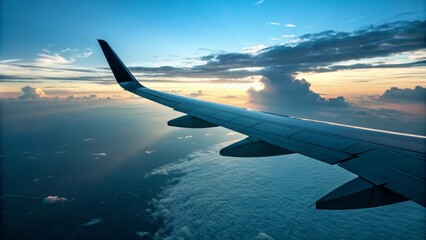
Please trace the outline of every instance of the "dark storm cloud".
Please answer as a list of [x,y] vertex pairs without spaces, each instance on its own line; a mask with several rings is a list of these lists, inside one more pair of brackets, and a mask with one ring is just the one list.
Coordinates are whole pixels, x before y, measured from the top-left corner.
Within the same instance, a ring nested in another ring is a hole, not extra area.
[[408,89],[410,88],[402,89],[397,87],[393,87],[385,91],[385,93],[379,97],[379,100],[389,102],[397,102],[402,103],[400,102],[417,103],[426,103],[426,91],[425,87],[417,86],[413,89]]
[[234,68],[253,67],[283,66],[297,70],[323,66],[342,61],[362,59],[367,58],[388,56],[397,53],[419,50],[425,48],[426,21],[414,21],[412,22],[400,22],[384,24],[379,26],[371,26],[349,33],[345,32],[327,31],[314,34],[307,34],[299,37],[300,43],[294,46],[290,45],[286,45],[272,46],[261,50],[259,54],[255,55],[240,53],[228,53],[208,57],[211,59],[206,65],[196,67],[199,69],[221,70]]
[[404,68],[411,67],[426,66],[426,62],[424,59],[423,61],[419,61],[410,63],[390,64],[373,65],[371,64],[362,64],[342,65],[336,65],[330,66],[311,69],[307,69],[307,71],[316,72],[318,73],[323,72],[332,72],[342,70],[364,69],[381,68]]
[[426,21],[414,21],[412,22],[401,22],[389,23],[377,26],[369,26],[363,29],[352,32],[346,32],[328,31],[300,36],[298,43],[273,46],[262,49],[255,55],[247,53],[228,53],[210,54],[199,58],[207,62],[205,64],[187,68],[165,66],[161,67],[131,67],[130,70],[137,73],[143,73],[158,74],[163,76],[240,78],[263,73],[267,71],[259,72],[245,70],[249,67],[262,67],[289,73],[312,71],[322,72],[349,69],[380,68],[393,68],[417,66],[424,66],[426,61],[419,61],[414,63],[398,64],[383,64],[379,65],[365,64],[357,64],[346,66],[328,66],[337,62],[377,57],[383,57],[398,53],[420,50],[425,48]]

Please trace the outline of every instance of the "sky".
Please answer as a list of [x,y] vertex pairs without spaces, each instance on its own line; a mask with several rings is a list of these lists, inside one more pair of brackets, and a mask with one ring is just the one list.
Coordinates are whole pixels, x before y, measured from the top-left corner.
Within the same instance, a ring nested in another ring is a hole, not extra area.
[[[282,1],[264,0],[250,1],[21,1],[1,1],[0,70],[0,98],[35,100],[81,98],[126,99],[132,97],[116,85],[96,40],[103,39],[108,42],[139,80],[156,89],[202,99],[285,114],[340,122],[423,134],[425,129],[418,127],[414,129],[409,125],[420,126],[425,116],[425,95],[426,75],[424,63],[426,56],[425,38],[426,34],[425,18],[426,6],[424,1],[327,1]],[[407,129],[395,129],[396,124],[379,122],[384,119],[394,121],[396,115],[407,124]],[[370,118],[357,119],[366,113]],[[349,112],[358,114],[353,116]]]

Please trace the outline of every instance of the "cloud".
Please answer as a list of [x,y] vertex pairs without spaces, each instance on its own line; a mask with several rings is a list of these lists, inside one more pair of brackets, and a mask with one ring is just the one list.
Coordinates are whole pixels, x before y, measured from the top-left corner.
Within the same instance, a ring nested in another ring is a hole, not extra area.
[[82,52],[76,55],[79,58],[86,58],[90,57],[93,53],[93,50],[90,48],[86,48],[85,51]]
[[263,0],[259,0],[254,4],[258,5],[263,3],[265,1]]
[[[211,79],[206,81],[213,83],[218,80],[231,83],[258,74],[263,74],[259,71],[251,71],[243,69],[261,68],[279,68],[285,73],[293,75],[297,72],[309,72],[334,71],[344,69],[352,69],[410,67],[397,64],[392,65],[387,63],[375,64],[354,64],[350,66],[333,66],[343,61],[358,60],[379,57],[386,57],[405,52],[414,52],[424,49],[425,21],[407,21],[368,26],[351,32],[327,31],[303,35],[297,37],[290,34],[276,39],[277,45],[272,46],[260,45],[246,48],[241,52],[214,52],[199,58],[206,63],[185,68],[172,66],[150,67],[130,67],[131,71],[138,77],[143,77],[145,82],[154,82],[193,83],[200,78]],[[39,66],[32,64],[2,63],[6,70],[0,77],[0,81],[5,82],[10,81],[35,80],[55,80],[84,81],[105,84],[116,84],[109,68],[94,69],[74,68],[67,64],[53,67],[49,66]],[[425,62],[418,61],[415,66],[424,66]],[[35,70],[40,71],[40,75],[34,76]],[[242,69],[241,71],[228,71],[231,69]],[[21,74],[31,70],[31,74]]]
[[102,157],[106,157],[108,155],[106,153],[102,152],[98,153],[93,153],[92,156]]
[[42,53],[38,54],[38,58],[35,59],[35,63],[38,65],[45,66],[69,65],[76,62],[78,57],[79,58],[86,58],[90,57],[93,53],[93,51],[91,48],[87,48],[83,51],[80,51],[77,49],[66,48],[56,53],[52,53],[49,49],[42,49]]
[[177,138],[180,140],[191,139],[192,137],[192,135],[188,135],[181,137],[181,136]]
[[47,96],[43,90],[41,88],[37,87],[32,87],[28,85],[22,88],[21,89],[23,94],[22,95],[18,97],[18,99],[25,100],[33,100],[47,98]]
[[210,61],[203,65],[194,67],[194,69],[201,71],[217,71],[235,68],[254,67],[267,67],[289,72],[302,71],[310,71],[316,68],[328,66],[335,63],[345,61],[387,56],[398,53],[411,51],[422,50],[424,47],[424,41],[423,37],[426,32],[426,21],[415,21],[413,22],[402,22],[390,23],[377,26],[369,26],[365,28],[351,32],[326,31],[312,34],[306,34],[299,37],[299,42],[296,46],[280,45],[272,46],[262,49],[259,54],[254,56],[249,54],[239,53],[227,53],[209,56]]
[[[22,93],[23,94],[16,98],[22,100],[48,100],[53,101],[62,100],[66,100],[70,101],[75,100],[92,100],[101,99],[95,94],[85,95],[81,96],[71,95],[67,97],[61,97],[63,98],[56,97],[52,97],[46,94],[44,90],[42,88],[38,87],[33,87],[28,85],[26,86],[21,88]],[[82,141],[89,141],[94,140],[89,138],[85,140]],[[54,89],[53,91],[48,91],[54,93],[55,93]],[[63,91],[59,91],[60,93],[64,93]],[[69,91],[65,91],[66,94]]]
[[290,23],[284,24],[282,24],[278,22],[268,22],[265,24],[271,25],[284,26],[290,28],[294,28],[297,26],[295,25]]
[[173,94],[180,95],[184,92],[181,90],[167,90],[169,91],[165,91],[170,93]]
[[263,44],[257,44],[259,45],[255,45],[243,48],[242,50],[243,53],[256,54],[261,50],[267,48],[267,46]]
[[[398,64],[386,64],[388,63],[339,65],[346,61],[357,61],[370,58],[386,57],[405,52],[414,52],[424,49],[424,36],[426,32],[426,21],[412,21],[410,22],[396,22],[370,26],[351,32],[326,31],[312,34],[306,34],[298,37],[296,43],[271,46],[260,50],[256,55],[245,53],[227,53],[211,55],[207,63],[202,65],[191,68],[200,72],[208,72],[212,74],[227,72],[231,69],[242,69],[250,67],[260,67],[262,69],[249,73],[262,76],[260,81],[264,86],[263,90],[254,89],[252,88],[247,91],[250,101],[255,107],[267,111],[279,112],[292,115],[310,118],[318,118],[333,121],[339,121],[349,124],[358,124],[374,127],[376,123],[369,125],[374,120],[364,119],[360,120],[357,112],[366,111],[351,104],[342,96],[335,98],[327,99],[311,89],[311,85],[306,79],[294,77],[300,72],[333,71],[341,69],[355,69],[397,67],[424,66],[424,61]],[[389,113],[379,110],[370,110],[370,114],[380,119],[391,119],[380,115]],[[387,124],[377,125],[381,127]]]
[[12,63],[21,61],[21,59],[8,59],[4,60],[0,60],[0,63]]
[[149,237],[150,235],[150,233],[149,232],[141,231],[136,231],[135,233],[137,237],[142,238]]
[[40,53],[39,55],[38,53],[38,58],[35,59],[35,63],[41,65],[61,65],[74,63],[76,61],[73,58],[67,59],[57,53],[53,54],[45,53]]
[[98,99],[98,96],[95,94],[92,94],[84,96],[79,96],[71,95],[66,98],[68,100],[91,100]]
[[[60,51],[61,53],[72,52],[76,52],[79,50],[77,49],[65,48],[67,49],[64,49]],[[47,49],[43,49],[41,50],[49,53],[51,52]]]
[[255,239],[262,240],[272,240],[274,239],[267,234],[263,232],[260,232],[255,238]]
[[68,199],[64,197],[59,197],[55,195],[56,196],[48,196],[43,199],[42,203],[45,204],[53,204],[61,202],[65,202],[69,200]]
[[146,149],[145,154],[151,154],[156,152],[156,150],[147,150]]
[[87,142],[95,140],[97,138],[86,138],[82,140],[85,142]]
[[363,19],[365,17],[361,16],[353,19],[351,19],[345,22],[345,24],[346,24],[358,21]]
[[98,223],[104,220],[101,218],[95,218],[93,219],[92,219],[89,221],[85,223],[81,224],[81,226],[90,226]]
[[426,103],[426,91],[425,87],[417,86],[413,89],[411,89],[407,88],[403,89],[396,87],[392,87],[384,92],[384,94],[379,97],[379,100],[387,102],[406,103]]
[[[298,154],[261,158],[231,158],[219,156],[218,151],[232,142],[226,142],[207,149],[194,152],[168,166],[169,179],[173,182],[162,191],[151,203],[154,210],[151,214],[152,219],[162,225],[154,234],[154,239],[186,239],[182,230],[189,230],[192,239],[202,239],[206,236],[213,236],[217,239],[231,239],[236,236],[240,239],[308,239],[313,237],[317,239],[368,239],[377,234],[377,229],[395,227],[394,231],[385,231],[382,236],[386,238],[399,238],[422,239],[423,233],[409,230],[413,228],[423,229],[423,222],[415,220],[424,217],[422,207],[414,203],[400,204],[360,211],[355,214],[351,211],[342,211],[336,214],[324,213],[311,206],[315,201],[342,184],[353,179],[354,175],[341,168],[331,166]],[[352,223],[350,233],[344,228],[337,228],[332,231],[323,231],[338,220],[343,218]],[[374,223],[378,226],[371,227],[371,216],[379,219]]]
[[226,96],[221,96],[221,98],[234,99],[238,97],[235,95],[224,95]]
[[187,96],[198,98],[196,97],[204,96],[203,92],[201,91],[203,90],[199,90],[196,92],[191,93]]

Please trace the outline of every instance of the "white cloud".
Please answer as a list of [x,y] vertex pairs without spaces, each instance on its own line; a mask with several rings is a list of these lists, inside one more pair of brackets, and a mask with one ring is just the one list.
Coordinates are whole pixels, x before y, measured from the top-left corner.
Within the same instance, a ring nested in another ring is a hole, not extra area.
[[65,48],[67,49],[64,49],[60,51],[61,53],[72,52],[76,52],[79,50],[77,49]]
[[0,60],[0,63],[12,63],[21,61],[21,59],[8,59],[4,60]]
[[285,34],[287,35],[283,35],[280,37],[285,38],[292,38],[297,36],[293,34]]
[[64,197],[59,197],[55,195],[56,196],[48,196],[43,199],[42,203],[45,204],[52,204],[62,202],[68,201],[68,199]]
[[255,238],[255,239],[262,240],[272,240],[274,239],[267,234],[263,232],[260,232]]
[[88,226],[96,224],[102,221],[104,219],[100,218],[95,218],[93,219],[92,219],[89,221],[85,223],[81,224],[81,226]]
[[147,150],[146,149],[145,154],[151,154],[156,152],[156,150]]
[[286,27],[292,28],[296,27],[296,25],[289,23],[284,26]]
[[357,21],[362,20],[364,17],[361,16],[353,19],[351,19],[345,22],[345,24],[351,23]]
[[280,23],[276,22],[269,22],[265,24],[274,25],[282,25]]
[[18,97],[19,99],[26,100],[33,100],[37,99],[48,98],[47,96],[41,88],[37,87],[26,86],[21,89],[22,91],[22,95]]
[[91,48],[87,48],[85,51],[77,55],[78,58],[85,58],[89,57],[93,54],[93,50]]
[[101,153],[93,153],[92,155],[94,156],[103,157],[107,156],[107,154],[103,152],[99,152]]
[[66,48],[57,52],[53,52],[47,48],[43,48],[45,49],[41,49],[42,53],[39,53],[37,58],[35,60],[35,64],[41,66],[48,66],[53,67],[57,66],[70,65],[76,62],[79,57],[80,59],[89,57],[93,54],[93,50],[91,48],[87,48],[83,51],[79,51],[78,49]]
[[188,139],[192,138],[192,135],[188,135],[181,137],[181,136],[177,138],[180,140]]
[[261,44],[256,44],[258,45],[254,45],[243,48],[242,51],[243,53],[256,54],[261,50],[268,47],[267,45]]
[[[315,237],[315,239],[368,239],[377,234],[377,229],[388,229],[390,225],[395,230],[383,233],[390,238],[422,239],[424,233],[409,230],[412,229],[423,229],[423,222],[416,220],[425,218],[420,206],[410,202],[355,212],[351,211],[330,212],[318,211],[312,205],[317,200],[333,189],[354,178],[354,175],[336,166],[331,166],[297,154],[283,156],[262,158],[231,158],[219,156],[218,151],[231,142],[227,142],[205,150],[193,152],[177,162],[168,165],[168,173],[180,173],[177,181],[167,187],[151,202],[154,210],[150,217],[161,221],[163,225],[154,235],[154,239],[202,239],[208,236],[213,236],[217,239],[229,239],[236,236],[242,239],[305,239]],[[350,233],[344,228],[336,228],[331,231],[323,231],[343,218],[352,223]],[[376,218],[375,226],[371,228],[371,218]]]
[[260,0],[256,2],[256,5],[261,4],[265,1],[264,0]]
[[86,138],[82,140],[85,142],[92,141],[96,139],[97,138]]
[[75,62],[75,59],[71,58],[67,59],[57,53],[52,54],[46,53],[41,53],[37,55],[39,56],[39,57],[35,59],[35,63],[39,65],[64,65],[71,64]]
[[232,72],[233,71],[242,71],[257,72],[263,69],[263,67],[247,67],[243,68],[239,68],[229,69],[228,71]]

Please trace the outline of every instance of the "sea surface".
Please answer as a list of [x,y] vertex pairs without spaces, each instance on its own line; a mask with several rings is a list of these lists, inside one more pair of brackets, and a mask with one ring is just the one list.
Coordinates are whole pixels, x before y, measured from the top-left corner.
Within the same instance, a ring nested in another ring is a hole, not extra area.
[[344,211],[331,211],[315,210],[314,202],[335,188],[355,177],[346,171],[297,154],[285,156],[262,158],[229,158],[219,156],[218,152],[222,147],[245,137],[222,128],[200,129],[196,130],[167,127],[166,122],[181,115],[166,108],[140,100],[119,101],[93,100],[51,100],[29,101],[8,100],[1,102],[1,195],[1,239],[8,239],[359,239],[424,239],[426,235],[425,209],[412,202],[408,202],[371,209]]

